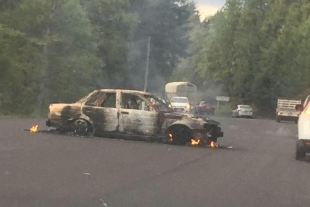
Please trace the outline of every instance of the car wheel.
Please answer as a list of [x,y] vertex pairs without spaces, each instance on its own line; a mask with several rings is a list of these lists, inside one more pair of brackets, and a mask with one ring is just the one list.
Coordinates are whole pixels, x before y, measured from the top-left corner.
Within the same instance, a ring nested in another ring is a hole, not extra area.
[[305,158],[306,154],[306,152],[303,147],[301,142],[299,141],[297,141],[296,145],[296,149],[295,156],[296,160],[301,160]]
[[186,143],[190,141],[190,137],[191,133],[190,133],[189,129],[183,126],[177,126],[175,127],[174,127],[170,130],[169,134],[172,134],[172,142],[173,144],[182,145],[186,145]]
[[82,136],[86,135],[89,131],[90,127],[87,121],[83,119],[78,119],[74,121],[73,126],[73,130],[76,135]]

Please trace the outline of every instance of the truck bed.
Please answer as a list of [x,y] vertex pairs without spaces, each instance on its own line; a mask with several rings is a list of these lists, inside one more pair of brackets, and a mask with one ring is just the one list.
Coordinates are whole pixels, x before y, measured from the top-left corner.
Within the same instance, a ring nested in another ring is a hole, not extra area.
[[299,99],[278,99],[277,108],[277,110],[288,110],[292,111],[291,110],[295,111],[295,105],[300,104],[303,102]]
[[302,102],[302,100],[298,99],[292,99],[278,98],[277,106],[276,110],[277,118],[276,118],[279,123],[282,120],[295,120],[295,122],[297,122],[300,112],[295,109],[295,105],[303,103]]

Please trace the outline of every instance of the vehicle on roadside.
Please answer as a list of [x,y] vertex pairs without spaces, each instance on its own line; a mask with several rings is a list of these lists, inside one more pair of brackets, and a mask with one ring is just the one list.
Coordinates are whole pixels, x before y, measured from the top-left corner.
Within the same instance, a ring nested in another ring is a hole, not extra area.
[[191,106],[188,98],[186,97],[172,97],[170,101],[172,109],[175,111],[181,112],[188,113],[190,112]]
[[281,122],[282,120],[287,121],[293,121],[296,123],[297,123],[300,112],[301,111],[296,110],[295,107],[297,105],[301,104],[303,100],[299,99],[292,99],[282,98],[278,98],[276,112],[276,120],[277,122]]
[[215,109],[215,107],[210,103],[206,101],[201,101],[197,106],[196,110],[198,114],[203,115],[203,114],[208,115],[214,115]]
[[305,158],[306,154],[306,153],[310,153],[310,108],[310,104],[308,101],[308,104],[304,106],[303,104],[297,104],[295,107],[296,110],[300,112],[301,112],[298,118],[297,128],[298,132],[298,139],[296,142],[295,156],[296,160],[300,160]]
[[233,110],[232,111],[232,118],[237,118],[242,117],[253,118],[253,110],[251,106],[249,105],[237,105],[237,108]]
[[55,128],[59,131],[66,132],[72,132],[78,135],[84,136],[88,134],[112,138],[130,139],[150,141],[166,141],[177,144],[185,145],[193,139],[197,139],[204,143],[217,142],[218,137],[224,137],[219,122],[209,119],[188,114],[174,112],[171,108],[156,96],[146,92],[130,90],[108,89],[102,89],[93,91],[84,97],[74,103],[53,103],[49,105],[48,119],[46,122],[46,126]]

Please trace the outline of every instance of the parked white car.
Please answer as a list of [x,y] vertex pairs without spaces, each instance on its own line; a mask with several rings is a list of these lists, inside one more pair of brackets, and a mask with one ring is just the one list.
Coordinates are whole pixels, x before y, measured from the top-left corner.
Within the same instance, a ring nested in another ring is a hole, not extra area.
[[189,101],[187,97],[174,97],[170,100],[172,108],[174,111],[178,111],[182,112],[189,113],[190,109],[190,105]]
[[253,111],[251,106],[249,105],[237,105],[237,108],[233,110],[232,111],[232,118],[244,117],[253,118]]
[[295,106],[295,108],[301,112],[299,116],[297,125],[298,129],[298,139],[296,143],[296,150],[295,154],[296,160],[300,160],[305,158],[306,154],[306,153],[310,153],[310,102],[308,102],[305,106],[305,107],[301,104]]

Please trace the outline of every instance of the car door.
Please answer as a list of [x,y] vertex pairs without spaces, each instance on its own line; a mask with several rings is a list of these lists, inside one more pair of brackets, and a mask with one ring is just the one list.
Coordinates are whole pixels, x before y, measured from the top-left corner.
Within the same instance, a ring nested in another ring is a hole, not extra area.
[[143,137],[148,136],[155,136],[158,132],[158,127],[159,114],[155,108],[151,104],[148,100],[137,94],[133,94],[129,93],[121,92],[120,118],[120,126],[119,131],[126,134],[130,134],[139,136]]
[[119,126],[119,122],[118,117],[119,107],[117,107],[117,91],[108,92],[100,91],[88,99],[84,105],[82,110],[84,114],[90,118],[93,122],[93,125],[95,129],[95,132],[101,134],[101,135],[106,134],[113,133],[117,132],[117,130]]

